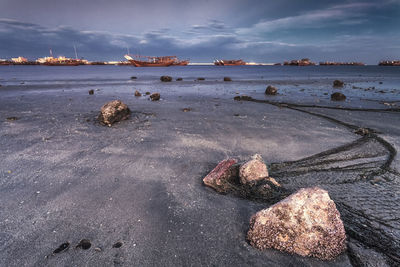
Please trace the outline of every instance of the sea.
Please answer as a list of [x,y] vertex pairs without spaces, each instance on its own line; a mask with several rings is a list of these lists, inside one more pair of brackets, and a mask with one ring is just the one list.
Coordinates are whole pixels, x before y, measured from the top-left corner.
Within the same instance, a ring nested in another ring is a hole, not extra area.
[[[400,101],[400,67],[392,66],[216,66],[212,65],[198,66],[153,67],[141,68],[130,66],[102,65],[83,65],[81,66],[0,66],[0,98],[2,90],[9,89],[8,91],[24,89],[28,93],[42,94],[56,92],[60,90],[67,90],[79,92],[88,89],[97,89],[114,93],[130,93],[135,90],[152,92],[160,91],[165,95],[175,95],[192,94],[200,96],[214,96],[224,98],[231,98],[235,95],[249,95],[254,97],[263,98],[266,86],[273,85],[277,87],[279,94],[273,99],[278,101],[307,102],[329,102],[331,93],[338,90],[347,96],[347,101],[356,100],[389,101],[393,102]],[[345,84],[344,88],[335,88],[331,85],[335,79],[343,80]],[[173,76],[173,81],[169,83],[162,83],[159,78],[163,75]],[[233,82],[224,82],[223,77],[230,77]],[[175,81],[179,76],[184,81]],[[133,75],[137,79],[130,79]]]

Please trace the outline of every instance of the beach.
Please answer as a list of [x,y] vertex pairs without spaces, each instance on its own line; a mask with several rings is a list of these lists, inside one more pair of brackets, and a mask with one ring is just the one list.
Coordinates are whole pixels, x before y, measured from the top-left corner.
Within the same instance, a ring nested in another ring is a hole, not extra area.
[[[395,67],[361,66],[246,66],[232,67],[198,66],[162,68],[137,68],[122,66],[81,66],[75,67],[5,66],[0,69],[0,240],[0,266],[338,266],[350,266],[360,264],[385,264],[394,266],[400,264],[400,179],[400,160],[397,154],[400,146],[400,69]],[[301,188],[319,186],[327,191],[336,204],[345,226],[348,244],[347,252],[332,261],[322,261],[272,250],[260,251],[250,246],[246,239],[250,217],[259,210],[269,207],[272,203],[239,197],[234,194],[220,194],[202,184],[202,179],[221,161],[231,157],[246,161],[255,153],[261,154],[274,178],[286,188],[293,192]],[[131,118],[109,127],[101,125],[96,119],[104,103],[115,99],[123,101],[132,111]],[[278,87],[278,96],[269,96],[264,93],[268,84]],[[330,94],[341,91],[346,97],[346,101],[331,101]],[[91,247],[86,250],[74,247],[83,239],[90,239]],[[160,93],[161,101],[150,101],[144,92]],[[59,253],[52,252],[64,242],[70,242],[69,249]],[[344,88],[331,87],[336,78],[345,82]],[[158,78],[162,75],[171,75],[174,81],[164,83]],[[356,133],[359,128],[369,128],[367,136]],[[142,93],[141,97],[134,97],[135,89]],[[224,82],[223,77],[231,77],[232,81]],[[247,95],[238,101],[233,97]],[[119,241],[123,246],[112,247]],[[87,94],[93,88],[94,95]]]

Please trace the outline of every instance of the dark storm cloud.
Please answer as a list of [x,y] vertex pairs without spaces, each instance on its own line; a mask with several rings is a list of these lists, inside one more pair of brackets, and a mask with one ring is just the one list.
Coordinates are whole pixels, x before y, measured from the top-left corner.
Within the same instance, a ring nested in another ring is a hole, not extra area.
[[33,58],[48,55],[48,48],[52,48],[56,55],[73,56],[73,46],[76,45],[80,56],[95,60],[121,60],[128,47],[134,53],[153,55],[175,54],[196,61],[209,62],[215,58],[225,57],[240,58],[262,62],[274,62],[292,58],[309,57],[315,60],[357,60],[374,63],[379,60],[394,57],[400,53],[399,43],[400,1],[396,0],[370,1],[331,0],[321,1],[294,1],[288,0],[274,1],[208,0],[132,1],[125,0],[107,1],[103,0],[77,1],[40,0],[26,2],[22,6],[22,0],[2,0],[0,15],[15,19],[0,19],[0,58],[22,55]]

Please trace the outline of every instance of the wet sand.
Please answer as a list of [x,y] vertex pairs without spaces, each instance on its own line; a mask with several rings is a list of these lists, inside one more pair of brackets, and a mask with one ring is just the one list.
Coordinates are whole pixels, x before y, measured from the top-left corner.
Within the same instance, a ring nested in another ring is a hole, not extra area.
[[[349,266],[363,262],[395,265],[400,263],[399,160],[396,153],[400,145],[400,117],[396,105],[390,107],[378,101],[400,101],[400,99],[368,96],[370,101],[350,97],[345,103],[331,102],[322,92],[332,93],[331,80],[316,80],[322,91],[317,97],[299,87],[294,96],[282,89],[277,97],[263,95],[267,83],[246,81],[225,83],[221,81],[198,82],[185,79],[181,82],[142,84],[138,81],[127,89],[111,90],[112,85],[68,86],[9,85],[0,87],[0,266],[253,266]],[[259,251],[251,247],[245,239],[250,216],[271,203],[240,198],[234,194],[222,195],[202,185],[202,178],[222,160],[231,157],[244,160],[259,152],[269,165],[271,176],[290,190],[317,185],[327,190],[338,206],[349,238],[349,250],[335,260],[326,262],[288,254],[273,250]],[[109,127],[100,126],[95,119],[102,104],[114,99],[121,99],[133,112],[131,119]],[[259,89],[245,93],[257,101],[234,101],[233,97],[249,84],[259,84]],[[146,97],[134,97],[134,90],[161,92],[161,101],[153,102]],[[367,127],[374,130],[373,135],[361,136],[354,133],[357,127]],[[89,239],[92,246],[86,250],[75,247],[81,239]],[[64,242],[70,242],[70,248],[57,254],[51,253]],[[298,87],[301,81],[282,82],[277,87]],[[201,92],[202,86],[215,87],[215,91]],[[89,96],[88,89],[101,88]],[[120,240],[122,247],[112,248]],[[188,107],[192,108],[188,113],[181,110]]]

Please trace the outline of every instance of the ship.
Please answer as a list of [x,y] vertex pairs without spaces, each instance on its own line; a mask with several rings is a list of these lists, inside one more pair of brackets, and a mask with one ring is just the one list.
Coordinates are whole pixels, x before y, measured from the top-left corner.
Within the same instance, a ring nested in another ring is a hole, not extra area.
[[323,62],[319,62],[319,65],[324,66],[364,66],[365,64],[361,62],[334,62],[327,61]]
[[187,66],[189,64],[189,60],[178,60],[176,57],[176,59],[172,65],[173,66]]
[[304,58],[300,60],[291,60],[290,62],[286,61],[285,60],[284,65],[297,66],[312,66],[316,65],[315,63],[310,61],[310,59],[306,58]]
[[216,60],[214,61],[214,65],[219,66],[233,66],[246,65],[246,62],[241,59],[237,60]]
[[132,65],[136,67],[165,67],[173,65],[176,62],[177,58],[176,56],[165,56],[159,57],[151,56],[131,55],[128,54],[124,56],[130,63]]
[[379,62],[379,64],[377,65],[382,66],[400,66],[400,60],[393,60],[391,61],[388,60],[384,61]]

